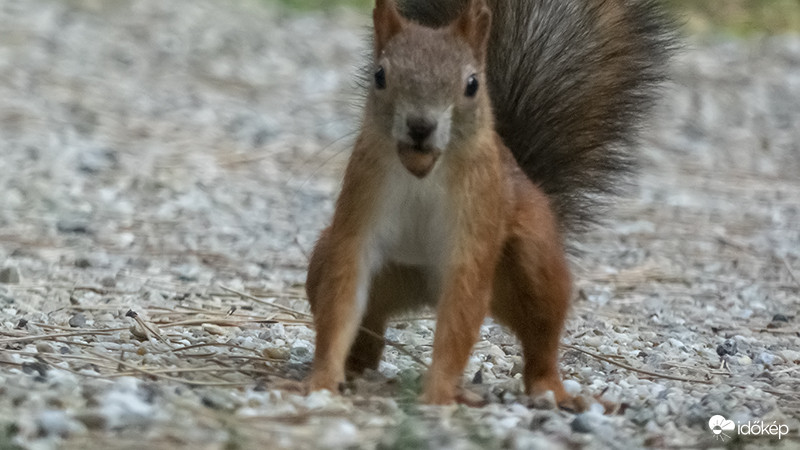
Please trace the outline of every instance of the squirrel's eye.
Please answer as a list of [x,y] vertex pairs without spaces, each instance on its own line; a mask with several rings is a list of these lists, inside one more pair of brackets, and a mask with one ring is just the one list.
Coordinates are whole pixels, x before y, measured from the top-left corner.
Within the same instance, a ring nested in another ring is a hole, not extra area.
[[478,90],[479,86],[479,82],[476,75],[474,74],[468,78],[466,87],[465,92],[465,96],[470,97],[474,97]]
[[377,89],[381,90],[386,88],[386,82],[385,71],[383,67],[379,66],[378,70],[376,71],[374,76],[375,80],[375,85]]

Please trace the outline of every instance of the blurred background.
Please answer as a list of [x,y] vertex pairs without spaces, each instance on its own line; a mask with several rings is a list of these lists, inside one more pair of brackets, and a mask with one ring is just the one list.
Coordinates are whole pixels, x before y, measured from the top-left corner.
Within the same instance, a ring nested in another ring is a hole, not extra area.
[[[656,116],[645,125],[636,184],[608,215],[608,222],[575,242],[576,299],[565,337],[563,376],[621,406],[612,417],[583,422],[564,412],[531,410],[518,400],[519,347],[501,328],[488,322],[468,370],[470,386],[492,394],[492,407],[444,415],[415,408],[413,394],[397,395],[419,379],[419,365],[405,353],[390,347],[380,370],[357,384],[357,396],[304,398],[275,388],[281,382],[302,380],[311,362],[314,341],[303,290],[308,253],[333,210],[333,201],[360,117],[355,79],[369,32],[371,0],[0,0],[0,448],[137,448],[146,440],[148,448],[317,448],[321,445],[417,448],[433,441],[432,448],[581,448],[588,444],[616,448],[717,446],[706,427],[712,414],[790,424],[796,435],[800,415],[798,334],[800,267],[800,0],[666,0],[683,24],[684,48],[674,61]],[[425,316],[391,327],[389,336],[418,358],[429,358],[433,323]],[[162,340],[142,330],[148,322]],[[670,381],[644,373],[670,373]]]
[[[734,36],[744,36],[761,33],[797,32],[800,28],[800,3],[796,0],[727,0],[723,2],[710,0],[666,0],[665,2],[675,13],[684,17],[686,22],[685,30],[689,34],[705,34],[709,33],[726,34]],[[285,5],[298,11],[329,10],[342,7],[350,7],[363,10],[371,8],[372,2],[368,0],[263,0]]]
[[755,34],[773,34],[800,31],[800,3],[796,0],[732,0],[721,2],[698,0],[668,0],[667,2],[676,12],[684,17],[686,21],[686,32],[690,34],[703,33],[714,33],[742,37]]

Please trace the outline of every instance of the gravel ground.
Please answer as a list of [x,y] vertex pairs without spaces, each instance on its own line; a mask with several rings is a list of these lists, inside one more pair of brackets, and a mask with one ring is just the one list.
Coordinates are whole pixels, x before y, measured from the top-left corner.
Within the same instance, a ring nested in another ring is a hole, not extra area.
[[[698,44],[679,57],[660,115],[645,135],[638,186],[609,216],[608,224],[573,243],[581,255],[573,258],[579,290],[564,339],[563,370],[569,388],[597,404],[581,415],[551,409],[546,401],[531,405],[520,393],[520,350],[512,336],[487,320],[464,381],[491,402],[486,408],[430,408],[414,403],[422,367],[411,358],[430,359],[432,327],[430,311],[395,323],[388,336],[393,341],[379,370],[351,383],[345,397],[295,395],[291,388],[309,369],[314,344],[302,291],[307,251],[328,217],[357,118],[352,75],[358,62],[367,15],[350,12],[296,16],[257,4],[200,0],[5,0],[0,3],[0,429],[0,448],[346,448],[570,448],[705,447],[731,445],[800,447],[800,365],[798,300],[800,275],[800,36]],[[783,424],[786,436],[745,436],[729,431],[727,443],[716,439],[707,422],[717,413],[737,423]]]

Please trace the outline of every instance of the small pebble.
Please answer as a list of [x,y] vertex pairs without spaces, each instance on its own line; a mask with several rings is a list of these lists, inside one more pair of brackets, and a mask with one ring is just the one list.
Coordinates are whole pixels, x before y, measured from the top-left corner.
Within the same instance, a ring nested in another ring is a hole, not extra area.
[[87,222],[76,220],[60,220],[56,226],[58,231],[65,234],[90,234],[89,226]]
[[780,314],[775,314],[772,319],[772,322],[789,322],[789,318],[786,315],[782,314],[778,313]]
[[41,341],[36,343],[36,349],[38,353],[54,353],[54,350],[52,346],[46,342],[41,342]]
[[653,435],[647,437],[644,441],[644,448],[666,448],[667,446],[666,440],[664,435]]
[[576,415],[570,425],[572,431],[579,433],[590,433],[593,431],[596,420],[595,419],[594,414],[588,413],[582,413],[577,415]]
[[85,425],[88,429],[93,430],[101,430],[107,427],[107,422],[106,417],[101,414],[97,412],[89,412],[77,416],[76,419]]
[[29,374],[37,373],[42,377],[46,376],[48,369],[48,365],[42,362],[37,361],[35,362],[24,362],[21,367],[24,373]]
[[94,314],[95,322],[101,321],[104,322],[110,322],[114,320],[116,318],[110,313],[99,313],[101,314]]
[[86,324],[86,318],[84,314],[82,313],[77,313],[70,318],[68,323],[70,327],[77,328],[81,328],[85,326]]
[[290,355],[289,350],[284,347],[267,347],[261,352],[265,357],[273,359],[284,360],[289,359]]
[[64,411],[43,411],[37,416],[36,421],[40,434],[44,436],[52,436],[65,437],[69,435],[71,431],[75,429],[71,419],[67,415]]
[[7,284],[19,284],[21,280],[20,274],[17,268],[13,267],[6,267],[0,271],[0,283]]
[[727,355],[735,355],[738,350],[738,345],[736,341],[732,339],[727,339],[724,343],[719,345],[716,350],[717,354],[721,357]]
[[150,333],[145,330],[140,326],[138,322],[133,323],[129,329],[132,335],[138,339],[143,340],[148,340],[150,337]]
[[577,381],[571,380],[566,380],[563,382],[563,386],[568,395],[573,396],[577,396],[581,391],[581,385]]
[[291,356],[298,359],[304,359],[310,357],[311,353],[308,347],[304,346],[293,346],[290,351]]
[[227,334],[224,328],[221,327],[217,325],[208,323],[203,323],[202,326],[203,330],[210,334],[219,335],[223,335]]
[[529,429],[534,430],[538,430],[542,428],[546,423],[553,420],[553,413],[548,411],[539,411],[534,413],[534,414],[529,425]]
[[482,384],[483,382],[483,372],[481,368],[479,368],[475,373],[472,380],[472,384]]
[[85,269],[91,267],[92,265],[91,261],[87,258],[83,257],[75,260],[75,263],[74,263],[77,268]]
[[791,349],[787,349],[785,350],[780,350],[776,352],[783,360],[796,364],[800,364],[800,351],[795,350]]
[[590,405],[588,411],[593,414],[602,415],[606,413],[607,408],[603,404],[595,402]]
[[513,365],[510,371],[511,374],[519,374],[523,373],[524,367],[524,362],[522,358],[518,356],[513,356],[509,358],[513,360]]
[[756,357],[755,362],[767,366],[771,366],[775,364],[777,357],[770,353],[766,352],[762,352]]
[[349,421],[344,419],[340,419],[326,427],[323,435],[321,441],[324,442],[336,443],[336,445],[332,445],[331,448],[342,448],[355,447],[359,444],[358,435],[358,428]]

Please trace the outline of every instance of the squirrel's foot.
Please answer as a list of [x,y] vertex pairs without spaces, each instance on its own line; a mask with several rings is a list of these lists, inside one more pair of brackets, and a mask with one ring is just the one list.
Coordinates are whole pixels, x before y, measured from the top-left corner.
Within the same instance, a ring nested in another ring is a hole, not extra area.
[[566,392],[560,379],[558,376],[548,376],[535,380],[528,389],[529,395],[533,400],[534,404],[538,403],[543,399],[552,398],[551,404],[563,410],[576,413],[585,411],[588,407],[587,402],[581,396],[571,396]]
[[454,403],[456,399],[456,391],[455,387],[446,383],[437,382],[432,378],[428,380],[423,393],[419,399],[421,403],[431,405],[446,405]]
[[426,389],[420,399],[420,403],[431,405],[448,405],[456,403],[471,407],[481,407],[487,404],[484,398],[477,394],[461,387],[454,388]]
[[580,413],[585,411],[589,409],[589,404],[585,398],[581,396],[569,396],[562,400],[557,402],[559,408],[563,410],[575,413]]
[[335,394],[341,393],[344,388],[344,382],[343,377],[337,377],[325,372],[314,371],[305,383],[307,387],[306,390],[308,393],[321,390],[327,390]]
[[475,408],[486,406],[488,403],[483,397],[478,394],[468,390],[464,388],[458,388],[455,400],[458,403],[467,406]]

